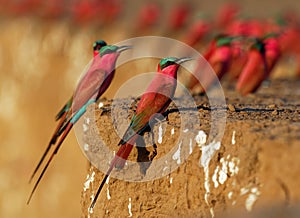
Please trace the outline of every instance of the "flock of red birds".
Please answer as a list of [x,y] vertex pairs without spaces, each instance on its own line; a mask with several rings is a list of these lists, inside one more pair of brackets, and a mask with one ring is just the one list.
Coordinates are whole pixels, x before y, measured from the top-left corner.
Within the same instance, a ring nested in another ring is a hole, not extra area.
[[[215,76],[210,73],[203,61],[199,60],[194,72],[185,85],[191,90],[197,89],[198,92],[205,93],[217,80],[221,80],[225,76],[236,83],[236,91],[243,95],[255,92],[271,74],[276,64],[284,58],[293,58],[297,64],[298,68],[295,72],[295,77],[300,77],[300,45],[297,41],[300,37],[300,19],[294,14],[290,12],[284,13],[275,19],[240,18],[241,11],[240,7],[234,4],[225,4],[215,16],[208,18],[198,14],[193,22],[190,22],[192,16],[196,16],[192,11],[192,6],[182,2],[175,5],[168,11],[166,20],[162,18],[163,8],[157,3],[150,2],[143,5],[135,14],[135,30],[137,35],[145,34],[157,29],[163,22],[165,35],[172,36],[197,49],[201,49],[203,56],[215,72]],[[53,20],[66,18],[79,25],[88,25],[98,23],[102,25],[114,25],[114,21],[120,20],[125,10],[122,0],[79,0],[71,2],[56,0],[24,0],[16,1],[0,0],[2,7],[0,12],[6,16],[14,15],[23,16],[35,16],[41,19]],[[95,102],[109,86],[114,74],[109,74],[107,83],[102,87],[98,86],[98,81],[94,80],[96,90],[91,86],[93,92],[79,104],[78,108],[73,106],[77,103],[72,97],[63,109],[64,116],[31,178],[31,180],[39,168],[50,148],[56,141],[56,137],[61,137],[55,149],[37,181],[29,198],[28,203],[53,157],[56,153],[72,127],[84,112],[90,101]],[[133,116],[131,124],[139,130],[133,133],[128,130],[129,140],[136,141],[136,136],[145,130],[151,116],[156,113],[162,113],[171,102],[168,96],[158,110],[147,99],[148,95],[143,95],[136,110],[137,116]],[[128,46],[120,47],[109,45],[102,41],[100,54],[94,50],[94,59],[105,64],[101,67],[111,64],[108,70],[101,69],[105,72],[114,72],[114,66],[120,52],[132,47]],[[97,198],[107,178],[121,156],[126,161],[134,143],[122,140],[118,143],[121,147],[99,188],[91,206],[94,207]],[[183,58],[182,60],[168,57],[159,62],[159,72],[164,72],[176,80],[179,64],[190,59]],[[102,71],[98,70],[99,78],[101,83],[106,80]],[[89,82],[92,77],[87,76],[88,80],[82,84],[88,87],[93,83]],[[176,85],[172,84],[170,96],[174,95]],[[96,70],[92,67],[89,75],[96,75]],[[153,86],[159,84],[160,79],[156,79]],[[78,88],[80,95],[85,92]],[[151,110],[144,112],[144,107]],[[78,100],[75,91],[74,99]],[[109,59],[111,54],[113,61]],[[165,83],[161,86],[165,88]]]
[[[176,4],[170,8],[166,20],[161,16],[165,11],[159,4],[159,3],[144,3],[139,10],[135,11],[135,30],[137,35],[142,34],[149,33],[163,23],[165,23],[165,32],[169,35],[178,39],[195,48],[204,47],[203,55],[210,64],[220,80],[226,73],[231,80],[237,80],[236,86],[236,90],[244,95],[256,91],[263,81],[269,77],[276,63],[283,59],[290,59],[294,60],[297,69],[294,73],[295,77],[300,77],[300,44],[297,43],[300,36],[300,19],[293,13],[289,12],[283,13],[279,16],[269,19],[243,18],[241,15],[241,10],[239,6],[231,3],[223,5],[215,16],[209,18],[202,15],[193,13],[192,5],[182,2]],[[43,0],[26,0],[16,1],[0,0],[1,4],[3,5],[1,13],[8,16],[12,14],[20,16],[28,15],[32,16],[36,16],[42,19],[55,19],[68,18],[73,22],[80,25],[86,25],[97,22],[102,25],[113,25],[114,21],[120,20],[126,10],[123,0],[79,0],[70,2],[57,0],[41,1]],[[194,73],[195,77],[191,77],[187,86],[191,89],[197,88],[200,80],[201,84],[200,92],[205,92],[214,81],[214,77],[207,75],[201,71],[201,65],[199,62],[198,70]],[[193,16],[197,18],[191,22]]]
[[[223,5],[215,17],[209,19],[199,15],[197,20],[187,26],[192,7],[183,3],[176,5],[171,9],[167,20],[168,24],[168,31],[175,33],[185,28],[185,33],[181,40],[190,46],[197,48],[199,44],[204,47],[204,51],[203,55],[215,72],[220,81],[226,73],[231,80],[236,81],[236,90],[243,95],[254,92],[259,88],[263,81],[270,76],[275,66],[280,60],[288,58],[293,59],[297,64],[297,69],[294,73],[294,77],[300,77],[300,44],[297,43],[300,36],[300,19],[293,12],[286,12],[275,18],[269,19],[245,18],[240,18],[241,11],[239,6],[231,3]],[[158,5],[151,3],[146,5],[140,10],[138,26],[141,31],[154,26],[158,21],[160,17],[160,9]],[[215,77],[204,71],[204,64],[200,62],[194,73],[194,77],[191,78],[187,85],[191,90],[201,83],[200,92],[205,92],[213,84]]]
[[0,0],[1,7],[0,10],[1,14],[5,16],[35,16],[44,19],[48,19],[52,20],[66,18],[71,18],[71,20],[78,24],[87,24],[93,21],[98,22],[106,21],[105,22],[116,19],[120,14],[122,10],[122,5],[123,5],[121,0],[85,0],[49,0],[45,1],[41,0],[20,0],[16,1],[6,0]]

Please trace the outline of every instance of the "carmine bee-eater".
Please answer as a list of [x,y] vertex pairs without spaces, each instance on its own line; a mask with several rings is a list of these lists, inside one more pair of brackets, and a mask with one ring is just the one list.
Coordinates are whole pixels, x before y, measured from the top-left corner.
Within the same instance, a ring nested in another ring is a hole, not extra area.
[[194,46],[193,47],[198,43],[202,41],[210,32],[212,28],[208,21],[203,20],[205,19],[201,19],[199,20],[198,20],[191,25],[187,31],[187,32],[183,40],[184,42],[190,46]]
[[[94,42],[93,47],[93,61],[92,65],[97,64],[100,60],[98,56],[101,48],[107,45],[108,44],[104,41],[102,40],[98,40]],[[68,113],[72,105],[73,99],[73,95],[69,100],[59,112],[56,116],[56,120],[60,119],[65,113]],[[99,59],[98,61],[95,59]]]
[[210,72],[212,70],[207,69],[207,65],[203,61],[199,61],[199,63],[196,68],[195,73],[198,79],[196,79],[193,75],[190,79],[188,86],[189,90],[193,90],[196,85],[201,81],[201,88],[200,92],[205,92],[213,83],[216,78],[221,79],[228,70],[230,65],[232,53],[231,48],[231,43],[236,37],[231,37],[224,35],[219,35],[211,42],[209,47],[207,51],[204,56],[204,57],[208,62],[216,74],[216,76]]
[[124,8],[125,4],[121,4],[123,3],[119,0],[98,0],[93,2],[95,2],[96,14],[97,12],[96,18],[97,22],[99,20],[101,24],[108,25],[115,21],[122,12]]
[[57,118],[63,119],[60,128],[57,129],[48,146],[43,156],[35,170],[31,178],[33,178],[36,172],[43,161],[51,146],[51,145],[55,144],[57,138],[60,137],[60,138],[55,148],[38,179],[31,193],[27,203],[29,203],[32,196],[40,181],[54,156],[58,151],[61,145],[73,126],[80,118],[84,114],[86,110],[87,106],[96,102],[99,98],[106,90],[109,86],[114,76],[115,70],[115,65],[118,58],[121,52],[132,47],[129,46],[122,46],[106,45],[101,48],[98,55],[94,58],[92,63],[90,67],[85,75],[80,81],[72,97],[59,113]]
[[228,71],[228,75],[231,81],[233,80],[237,80],[241,72],[247,61],[247,51],[243,48],[244,44],[243,42],[239,41],[235,41],[231,43],[231,55],[232,53],[231,63]]
[[157,3],[152,2],[146,4],[141,8],[137,18],[138,22],[136,27],[138,32],[144,32],[154,27],[157,23],[159,19],[161,14],[161,10]]
[[169,26],[171,31],[173,31],[180,30],[186,23],[188,19],[188,17],[190,13],[190,7],[186,2],[182,2],[176,5],[171,9],[168,21]]
[[224,29],[225,28],[232,23],[240,11],[240,7],[237,5],[233,3],[227,3],[222,6],[217,14],[215,22],[216,26],[220,29]]
[[300,37],[300,21],[298,16],[292,12],[287,12],[276,19],[276,23],[274,24],[273,22],[273,32],[281,32],[281,34],[278,39],[281,47],[281,52],[285,55],[294,57],[295,60],[297,64],[296,75],[296,76],[300,77],[300,46],[298,42]]
[[267,78],[277,62],[281,54],[280,47],[278,40],[274,34],[271,34],[261,39],[256,39],[256,41],[251,47],[248,55],[248,59],[246,65],[241,73],[236,86],[236,90],[243,95],[247,95],[249,93],[255,92],[259,87],[263,81]]
[[64,14],[64,10],[66,9],[64,4],[62,4],[60,0],[50,0],[46,1],[42,1],[42,3],[41,7],[38,11],[39,15],[40,16],[47,19],[57,19],[63,16]]
[[[70,115],[72,107],[73,100],[73,96],[71,96],[71,97],[68,101],[62,108],[58,113],[55,118],[56,121],[60,121],[59,122],[54,132],[53,136],[52,136],[48,145],[33,173],[30,179],[30,183],[42,163],[43,162],[51,147],[53,145],[56,143],[58,137],[59,137],[58,133],[64,124],[65,123],[66,123],[68,119],[68,115]],[[92,65],[94,65],[99,63],[100,58],[96,56],[98,55],[99,57],[99,50],[103,47],[107,45],[105,41],[101,40],[96,40],[93,45],[93,49],[94,57]],[[99,59],[99,60],[97,60],[95,59]],[[83,79],[85,77],[84,75]]]
[[71,8],[73,21],[77,24],[85,24],[94,20],[97,14],[96,12],[95,3],[92,1],[86,1],[80,0],[78,1],[74,1],[74,2]]
[[42,1],[40,0],[24,0],[20,1],[6,1],[8,2],[4,5],[1,5],[1,7],[9,5],[8,6],[8,10],[15,15],[19,15],[18,16],[22,15],[33,14],[38,11],[41,5]]
[[155,114],[159,113],[163,113],[168,107],[171,102],[175,92],[177,85],[177,71],[181,63],[191,60],[191,58],[179,58],[169,57],[161,60],[158,65],[158,71],[144,94],[142,96],[135,113],[132,118],[129,126],[123,137],[118,144],[120,147],[114,158],[111,163],[110,167],[107,172],[99,187],[91,205],[90,208],[93,208],[95,204],[103,186],[110,174],[114,167],[121,169],[123,168],[128,157],[139,135],[142,135],[149,125],[150,118]]

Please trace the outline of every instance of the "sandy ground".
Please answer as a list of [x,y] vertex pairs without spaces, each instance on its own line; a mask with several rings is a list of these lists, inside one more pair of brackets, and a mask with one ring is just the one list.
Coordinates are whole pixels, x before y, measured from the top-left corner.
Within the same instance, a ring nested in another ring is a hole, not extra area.
[[[287,214],[291,217],[298,217],[299,213],[300,194],[299,183],[300,162],[297,157],[299,153],[300,138],[299,81],[273,80],[269,86],[263,88],[256,94],[244,98],[232,91],[232,87],[228,86],[225,91],[228,108],[226,108],[227,121],[224,136],[217,149],[216,144],[219,142],[207,143],[199,142],[199,131],[203,131],[208,136],[210,128],[211,111],[206,108],[208,104],[206,96],[196,96],[201,126],[191,126],[188,130],[182,127],[179,113],[175,111],[168,113],[168,118],[155,126],[154,135],[158,135],[159,127],[163,128],[163,133],[161,144],[156,136],[157,154],[144,176],[142,173],[144,165],[130,163],[123,171],[116,172],[112,175],[122,180],[110,178],[109,183],[105,185],[92,214],[87,214],[88,208],[103,175],[95,167],[89,166],[88,171],[86,190],[82,192],[82,207],[83,217],[104,217],[123,217],[127,216],[138,217],[155,217],[159,216],[174,217],[209,217],[213,213],[218,217],[229,216],[241,217],[241,215],[251,217],[281,217]],[[88,157],[99,160],[96,164],[108,166],[109,158],[104,155],[104,147],[108,146],[112,150],[118,150],[116,144],[119,139],[111,119],[110,102],[104,102],[104,107],[96,110],[96,125],[90,124],[86,134],[85,141],[89,146],[86,152]],[[151,177],[154,172],[158,178],[162,173],[155,161],[166,158],[172,156],[169,162],[161,162],[168,171],[174,171],[159,179],[146,182],[131,182],[144,178]],[[122,108],[117,115],[127,123],[128,117]],[[95,131],[99,132],[105,146],[100,146],[99,141],[95,141]],[[206,157],[211,157],[207,168],[199,161]],[[208,146],[215,149],[213,155],[203,152]],[[129,159],[134,162],[139,155],[136,149]],[[187,158],[186,154],[192,142],[193,151]],[[181,148],[180,156],[174,159],[174,154]],[[278,213],[274,213],[274,208],[278,208]],[[174,162],[178,164],[178,168],[174,167]],[[112,134],[106,135],[107,130]],[[129,183],[123,180],[132,180]],[[180,139],[182,143],[176,144]],[[291,87],[295,92],[290,92]],[[167,154],[172,149],[171,155]],[[272,98],[276,94],[276,99]]]
[[[82,193],[86,177],[87,161],[81,150],[72,132],[68,138],[48,170],[29,206],[26,205],[26,201],[32,187],[28,182],[30,175],[45,147],[55,127],[54,116],[60,108],[70,96],[83,69],[91,58],[91,45],[95,39],[107,39],[111,44],[135,35],[131,30],[134,18],[125,26],[126,18],[116,25],[103,27],[87,26],[74,26],[66,20],[56,21],[43,21],[26,17],[13,18],[1,17],[0,24],[1,29],[0,36],[0,136],[1,142],[0,165],[0,217],[78,217],[85,211],[81,205]],[[286,8],[292,8],[298,11],[300,6],[297,1],[291,0],[276,3],[269,7],[271,1],[265,1],[255,5],[252,1],[245,0],[239,1],[248,14],[263,17],[271,15]],[[194,183],[202,187],[201,195],[197,191],[198,198],[202,205],[205,205],[203,198],[203,170],[198,165],[201,152],[191,154],[195,157],[194,169],[197,173]],[[105,95],[108,99],[112,97],[120,84],[131,76],[140,72],[136,71],[131,75],[129,73],[116,76],[115,82]],[[213,3],[206,1],[198,5],[198,9],[213,14],[223,1],[218,0]],[[292,105],[296,102],[281,100],[275,92],[268,93],[268,89],[263,89],[268,95],[266,100],[273,101],[278,106],[281,102]],[[245,100],[248,108],[256,108],[260,105],[251,104],[255,97],[251,96]],[[128,198],[122,207],[122,214],[127,216]],[[160,180],[169,186],[170,176]],[[147,204],[144,208],[151,208],[152,203],[158,201],[154,199]],[[136,200],[132,197],[132,209],[136,208]],[[138,0],[132,4],[136,7],[143,3]],[[99,201],[96,209],[100,213],[99,209],[103,198]],[[241,119],[246,116],[242,112],[238,113]],[[286,148],[277,150],[279,156]],[[288,136],[291,130],[286,130],[284,134]],[[209,213],[207,204],[204,214]],[[264,128],[264,123],[257,123]],[[232,132],[228,132],[227,137],[231,136]],[[293,100],[299,99],[296,94]],[[130,11],[131,5],[125,11]],[[129,12],[129,17],[135,14]],[[239,136],[237,127],[236,136]],[[280,134],[275,131],[273,135]],[[149,185],[149,190],[154,186]],[[166,3],[165,9],[169,8]],[[262,108],[265,103],[261,102]],[[238,102],[235,107],[239,108]],[[89,200],[84,203],[85,207]],[[118,139],[114,136],[114,141]],[[174,184],[178,184],[174,179]],[[135,183],[130,183],[133,187]],[[279,115],[283,112],[278,111]],[[228,119],[230,124],[230,115]]]

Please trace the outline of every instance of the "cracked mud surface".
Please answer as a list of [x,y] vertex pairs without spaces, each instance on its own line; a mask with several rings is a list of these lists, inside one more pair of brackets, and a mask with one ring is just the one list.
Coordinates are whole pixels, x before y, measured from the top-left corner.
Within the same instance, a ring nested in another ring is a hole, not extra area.
[[[184,133],[180,128],[180,115],[174,110],[174,105],[170,105],[168,118],[155,125],[154,132],[154,142],[158,140],[158,129],[160,124],[164,130],[161,144],[157,142],[157,154],[154,160],[162,158],[171,149],[178,144],[178,137],[182,136],[182,145],[181,156],[188,152],[189,142],[192,141],[193,150],[186,160],[181,160],[178,168],[159,179],[146,182],[131,182],[110,178],[109,183],[105,185],[91,217],[116,216],[124,216],[142,217],[147,216],[210,217],[213,212],[218,217],[227,216],[256,216],[263,217],[267,214],[276,217],[289,214],[290,217],[296,217],[299,212],[300,190],[299,183],[300,161],[298,157],[300,153],[300,88],[300,81],[274,80],[268,86],[260,89],[258,93],[244,97],[237,95],[228,84],[224,86],[227,105],[225,109],[227,117],[225,132],[219,148],[215,152],[211,158],[206,177],[204,167],[199,163],[205,145],[197,144],[194,136],[202,129],[208,136],[210,128],[210,109],[205,96],[195,96],[201,122],[200,126],[189,127],[189,131]],[[85,137],[91,149],[86,153],[92,157],[96,152],[92,150],[99,145],[93,144],[93,138],[88,135],[96,129],[99,133],[108,131],[112,133],[102,138],[111,150],[116,150],[119,138],[116,133],[111,120],[110,101],[106,100],[102,109],[96,109],[97,126],[88,130]],[[82,193],[82,206],[83,216],[88,216],[87,209],[90,203],[90,198],[95,192],[104,174],[91,166],[88,170],[89,175],[95,172],[94,180],[89,184],[88,189]],[[128,165],[129,170],[122,174],[122,170],[113,175],[134,176],[138,179],[148,175],[154,167],[152,162],[144,176],[141,172],[141,165]],[[135,162],[138,154],[135,148],[129,159]],[[130,112],[127,117],[123,118],[125,127],[130,117]],[[204,186],[209,183],[209,190]],[[104,164],[108,166],[107,159]],[[145,135],[145,141],[149,140]],[[122,117],[121,109],[119,116]]]

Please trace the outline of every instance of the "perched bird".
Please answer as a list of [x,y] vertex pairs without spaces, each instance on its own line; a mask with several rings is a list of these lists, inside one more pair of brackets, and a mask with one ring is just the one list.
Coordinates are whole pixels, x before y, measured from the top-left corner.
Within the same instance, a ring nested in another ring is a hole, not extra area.
[[177,85],[177,71],[181,63],[191,60],[191,58],[179,58],[169,57],[161,60],[158,65],[158,71],[146,91],[142,96],[135,113],[132,118],[129,126],[123,137],[118,144],[120,147],[116,155],[112,161],[110,167],[101,183],[93,201],[90,208],[93,208],[95,204],[103,186],[114,167],[121,169],[123,168],[128,157],[139,135],[142,135],[145,130],[148,127],[151,116],[158,113],[160,114],[164,112],[167,108],[171,102],[175,92]]
[[249,93],[255,92],[259,87],[263,81],[267,78],[277,62],[281,54],[279,42],[277,38],[271,34],[261,39],[256,39],[256,41],[251,47],[248,56],[248,60],[241,73],[236,86],[236,90],[243,95],[247,95]]
[[272,32],[279,32],[281,33],[279,37],[278,38],[281,49],[282,54],[286,56],[291,57],[294,59],[297,64],[296,69],[296,77],[300,77],[300,46],[298,42],[299,41],[300,33],[300,21],[298,16],[289,10],[288,12],[287,12],[276,19],[276,23],[271,27],[273,27]]
[[243,48],[246,47],[244,42],[240,41],[233,41],[231,44],[231,54],[232,54],[230,66],[228,71],[228,75],[231,81],[237,80],[241,72],[247,61],[247,54],[248,56],[247,49]]
[[153,2],[143,5],[139,12],[137,19],[138,22],[136,27],[138,32],[144,32],[152,28],[157,24],[159,19],[161,15],[161,10],[158,4]]
[[188,28],[188,29],[184,37],[183,41],[190,46],[194,46],[193,47],[198,43],[200,42],[211,32],[212,28],[212,27],[209,22],[204,19],[200,19],[196,21]]
[[253,37],[261,37],[265,34],[266,24],[263,22],[259,20],[255,19],[245,19],[240,18],[235,20],[225,29],[225,33],[232,36],[236,36]]
[[42,1],[41,7],[38,10],[38,12],[39,16],[40,16],[47,19],[58,19],[64,16],[65,9],[66,5],[64,4],[59,0],[50,0],[46,1]]
[[77,24],[82,25],[89,23],[96,20],[97,11],[96,10],[95,3],[91,1],[87,1],[79,0],[80,1],[75,1],[72,5],[71,9],[70,7],[72,13],[72,17],[73,21]]
[[61,145],[73,126],[80,118],[85,112],[87,107],[91,104],[96,102],[99,98],[106,90],[109,86],[114,76],[115,70],[115,65],[118,58],[121,52],[132,47],[129,46],[124,46],[106,45],[101,48],[98,55],[94,58],[92,63],[90,67],[85,75],[80,81],[72,97],[59,113],[57,117],[64,120],[62,126],[57,130],[55,135],[52,138],[48,147],[31,178],[33,178],[36,172],[43,161],[51,146],[51,145],[55,144],[57,138],[60,137],[60,138],[53,153],[51,155],[43,170],[38,179],[31,193],[27,203],[29,203],[31,198],[41,179],[49,165],[54,156],[58,151]]
[[237,37],[231,37],[224,35],[219,35],[211,42],[209,47],[204,56],[204,57],[208,62],[216,74],[216,76],[210,72],[212,72],[210,68],[207,68],[207,64],[200,60],[195,71],[196,79],[193,75],[190,79],[188,86],[189,90],[193,90],[196,85],[201,81],[201,85],[200,90],[201,93],[206,91],[212,85],[216,78],[221,79],[228,70],[230,65],[232,55],[231,42]]
[[189,17],[189,15],[191,11],[190,5],[187,4],[187,2],[181,2],[173,7],[170,12],[168,19],[168,23],[171,31],[181,30],[180,29],[186,24]]
[[4,7],[8,7],[7,10],[14,14],[19,16],[22,15],[33,14],[40,9],[41,3],[44,1],[38,0],[23,0],[21,1],[8,1],[3,5],[0,6]]
[[[54,145],[56,142],[58,137],[59,137],[58,133],[64,124],[65,123],[66,123],[68,119],[68,114],[69,116],[71,112],[70,111],[72,107],[73,100],[73,96],[71,96],[71,97],[58,113],[55,118],[56,121],[60,121],[59,122],[53,134],[47,147],[33,173],[32,174],[29,182],[31,182],[31,181],[42,163],[49,151],[52,145]],[[99,56],[99,51],[102,47],[107,45],[105,41],[101,40],[96,40],[93,45],[93,49],[94,57],[92,65],[96,65],[100,61]],[[98,61],[95,59],[99,59]],[[97,57],[98,54],[99,57]],[[84,79],[85,75],[83,78]]]
[[239,5],[232,3],[226,3],[228,4],[224,4],[217,13],[215,23],[218,28],[224,29],[234,21],[239,13],[240,13],[240,9]]

